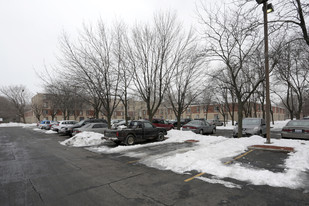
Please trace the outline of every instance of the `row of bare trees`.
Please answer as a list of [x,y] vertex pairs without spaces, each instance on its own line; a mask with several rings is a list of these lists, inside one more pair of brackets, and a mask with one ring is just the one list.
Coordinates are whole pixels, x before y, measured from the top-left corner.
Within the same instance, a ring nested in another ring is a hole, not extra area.
[[[64,94],[66,87],[77,89],[76,97],[83,98],[78,94],[83,94],[96,111],[96,113],[102,112],[110,124],[113,114],[120,101],[124,104],[126,120],[128,113],[128,99],[134,95],[145,102],[150,122],[161,104],[165,101],[169,101],[173,107],[173,111],[179,120],[182,114],[190,103],[195,99],[202,90],[205,65],[205,61],[193,30],[186,31],[178,21],[175,14],[168,12],[155,15],[152,24],[140,23],[129,29],[124,23],[116,23],[110,28],[100,20],[96,25],[85,25],[75,41],[64,33],[61,40],[61,55],[59,55],[59,65],[53,68],[57,76],[41,75],[46,84],[46,89],[50,88],[49,93],[53,91],[59,91]],[[59,85],[65,85],[62,90]]]

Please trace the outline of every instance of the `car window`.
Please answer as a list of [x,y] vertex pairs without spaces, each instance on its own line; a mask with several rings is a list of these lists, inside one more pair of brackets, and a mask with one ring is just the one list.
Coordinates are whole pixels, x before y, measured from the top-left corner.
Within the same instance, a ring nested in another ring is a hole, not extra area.
[[287,126],[298,126],[305,127],[309,127],[309,121],[289,121],[287,124]]
[[260,125],[260,119],[243,119],[242,123],[244,124],[242,125]]
[[151,122],[155,123],[159,123],[159,121],[155,119]]
[[148,122],[145,122],[144,125],[145,128],[153,128],[153,125]]

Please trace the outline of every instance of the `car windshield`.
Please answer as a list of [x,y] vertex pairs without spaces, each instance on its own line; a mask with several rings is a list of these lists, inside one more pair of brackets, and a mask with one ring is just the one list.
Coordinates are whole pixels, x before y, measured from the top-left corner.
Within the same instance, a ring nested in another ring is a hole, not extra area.
[[287,126],[297,126],[300,127],[298,126],[305,127],[309,127],[309,121],[289,121],[287,124]]
[[260,123],[260,119],[243,119],[242,124],[245,125],[259,125]]

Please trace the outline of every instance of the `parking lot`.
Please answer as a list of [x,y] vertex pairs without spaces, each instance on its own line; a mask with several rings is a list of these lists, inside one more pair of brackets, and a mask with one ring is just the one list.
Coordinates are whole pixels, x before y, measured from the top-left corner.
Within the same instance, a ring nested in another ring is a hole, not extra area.
[[[128,151],[107,154],[101,153],[94,153],[84,148],[76,148],[60,145],[59,141],[64,141],[67,137],[54,134],[47,134],[32,129],[14,128],[0,128],[0,134],[1,150],[0,154],[1,178],[0,200],[3,205],[141,205],[309,205],[308,189],[293,189],[282,187],[273,187],[265,185],[255,185],[248,182],[229,178],[219,178],[206,172],[194,171],[188,171],[184,174],[178,174],[169,170],[158,169],[155,165],[149,165],[149,160],[155,158],[157,154],[177,155],[186,152],[194,147],[194,142],[169,143],[158,145],[146,144]],[[221,160],[228,165],[243,165],[251,167],[270,170],[278,174],[284,171],[283,162],[288,155],[287,153],[258,150],[249,151],[237,155],[232,159]],[[116,148],[112,143],[109,147]]]

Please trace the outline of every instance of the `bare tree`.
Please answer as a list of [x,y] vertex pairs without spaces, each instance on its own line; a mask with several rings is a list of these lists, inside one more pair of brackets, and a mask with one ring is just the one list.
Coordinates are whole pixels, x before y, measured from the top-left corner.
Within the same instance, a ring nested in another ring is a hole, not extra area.
[[25,109],[29,100],[30,93],[28,91],[25,86],[21,85],[17,86],[18,85],[11,85],[13,86],[9,86],[0,88],[0,92],[7,97],[8,100],[13,104],[17,111],[17,113],[16,115],[22,120],[18,120],[25,123]]
[[133,81],[136,89],[142,100],[146,103],[147,113],[150,121],[151,121],[162,102],[169,86],[170,81],[175,74],[175,69],[178,65],[183,55],[183,51],[187,49],[188,45],[186,41],[190,41],[189,37],[184,36],[180,25],[176,20],[176,14],[166,13],[162,13],[155,15],[153,25],[151,26],[145,24],[143,25],[137,25],[133,28],[128,51],[128,58],[133,75]]
[[177,129],[180,129],[180,122],[181,116],[186,110],[190,104],[196,100],[199,95],[203,92],[203,82],[205,75],[203,71],[204,62],[204,58],[201,56],[197,46],[196,41],[193,36],[192,31],[190,31],[186,39],[183,43],[183,48],[180,60],[177,64],[175,68],[175,73],[173,78],[171,79],[167,94],[168,96],[169,102],[176,117],[177,123]]
[[38,121],[41,121],[42,111],[43,113],[43,105],[39,104],[35,102],[32,102],[31,105],[32,110],[35,116]]
[[[230,12],[225,11],[225,13],[219,12],[213,13],[207,10],[205,5],[202,5],[199,11],[199,17],[204,27],[203,34],[206,44],[207,42],[206,49],[211,58],[223,63],[224,67],[212,72],[212,77],[217,79],[230,88],[231,88],[237,100],[238,112],[238,136],[242,137],[242,127],[243,111],[244,105],[264,79],[256,75],[256,71],[257,67],[253,66],[250,62],[255,50],[259,49],[261,41],[258,28],[257,30],[258,21],[255,17],[247,13],[243,7],[239,8],[229,8]],[[224,77],[229,77],[228,79]]]
[[307,91],[309,86],[308,82],[309,70],[309,52],[308,47],[304,47],[304,40],[292,41],[288,40],[286,45],[282,49],[281,59],[276,69],[276,84],[281,86],[281,88],[285,88],[285,92],[282,92],[282,89],[274,92],[279,96],[283,103],[290,113],[290,117],[292,120],[294,116],[298,119],[300,119],[304,102],[304,96]]
[[17,111],[10,101],[5,97],[4,96],[0,96],[0,116],[3,120],[3,122],[17,121],[16,116]]
[[111,119],[114,111],[119,103],[121,94],[119,89],[120,85],[120,67],[122,66],[119,62],[120,57],[114,52],[118,45],[113,40],[112,32],[109,31],[102,21],[99,21],[95,30],[92,26],[84,26],[84,29],[77,44],[72,43],[66,35],[63,35],[61,43],[62,52],[63,56],[60,60],[61,66],[66,70],[62,73],[66,78],[70,78],[75,84],[80,84],[84,89],[92,91],[90,94],[95,94],[94,97],[99,99],[102,105],[102,112],[107,118],[110,128]]
[[274,15],[278,18],[270,22],[278,23],[286,25],[285,30],[290,30],[294,35],[297,38],[296,34],[300,34],[303,36],[301,37],[309,47],[309,40],[308,27],[306,21],[308,21],[309,7],[309,3],[304,0],[279,0],[275,2],[276,11]]

